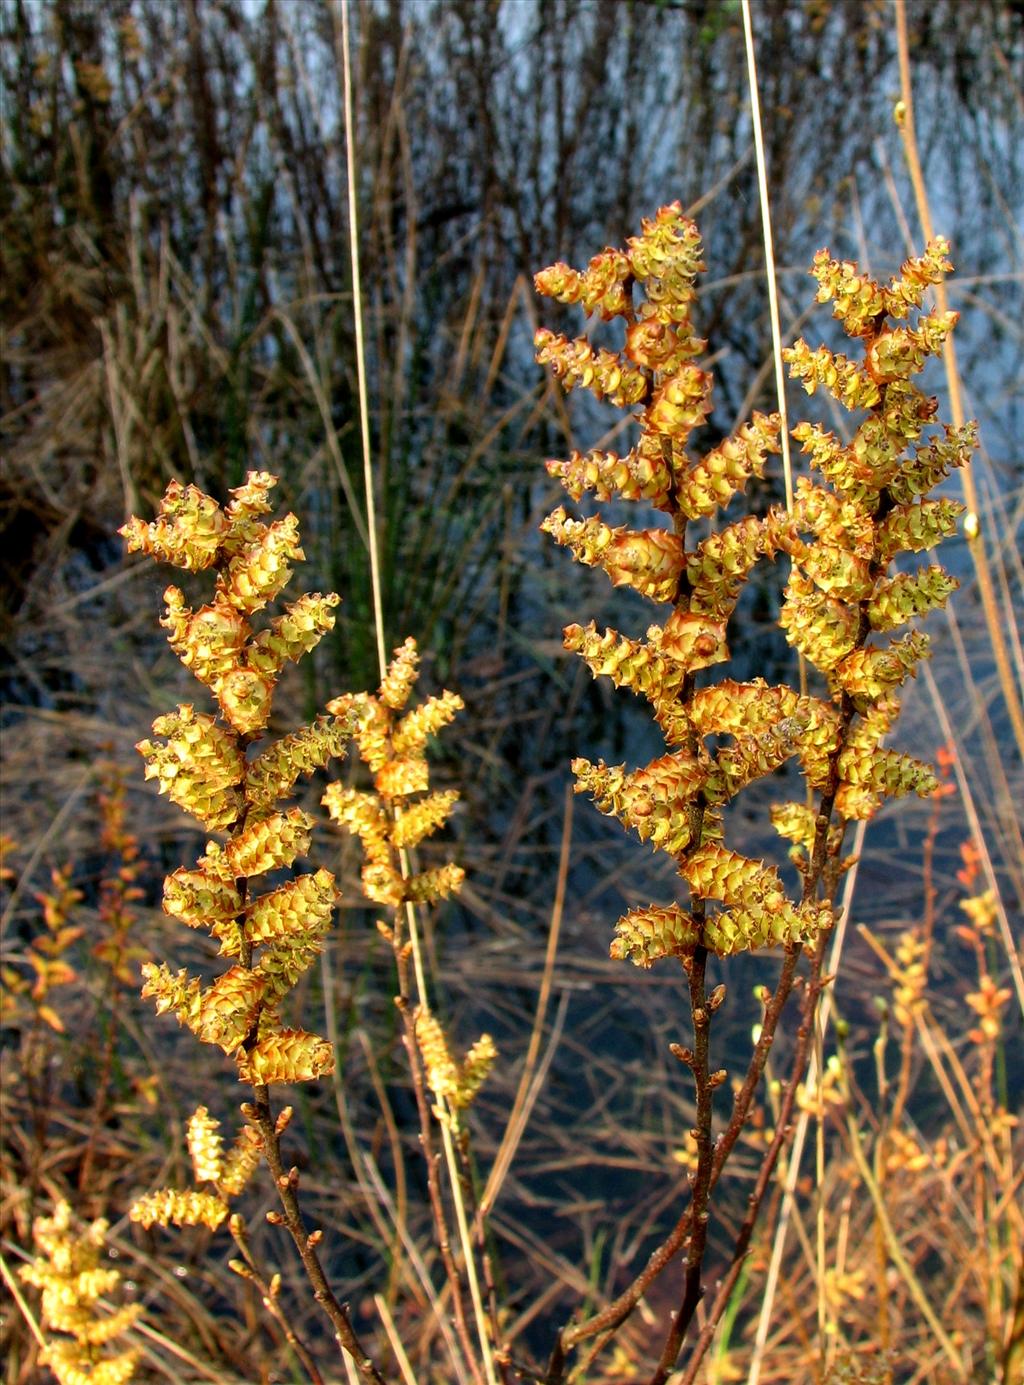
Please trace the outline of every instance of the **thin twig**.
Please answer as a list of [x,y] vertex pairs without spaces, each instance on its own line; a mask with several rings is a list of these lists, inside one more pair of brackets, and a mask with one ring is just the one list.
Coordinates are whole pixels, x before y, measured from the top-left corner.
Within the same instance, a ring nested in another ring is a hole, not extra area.
[[283,1218],[297,1250],[313,1290],[314,1297],[332,1323],[339,1344],[351,1358],[361,1380],[367,1385],[384,1385],[383,1378],[361,1344],[352,1324],[347,1310],[337,1299],[327,1279],[315,1249],[316,1239],[307,1229],[297,1199],[298,1169],[285,1170],[280,1150],[280,1139],[270,1107],[268,1089],[264,1087],[255,1087],[253,1104],[247,1104],[244,1113],[254,1124],[260,1136],[264,1154],[271,1171],[283,1212]]

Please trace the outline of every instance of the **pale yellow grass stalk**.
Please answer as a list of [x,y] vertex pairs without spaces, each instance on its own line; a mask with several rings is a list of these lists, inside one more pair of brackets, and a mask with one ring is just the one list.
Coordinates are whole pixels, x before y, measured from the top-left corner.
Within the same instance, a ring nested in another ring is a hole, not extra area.
[[[334,12],[336,28],[340,27],[345,116],[347,186],[359,405],[372,596],[377,653],[381,679],[385,676],[387,665],[386,645],[380,575],[373,464],[370,441],[368,395],[362,316],[362,300],[358,236],[358,210],[356,192],[355,142],[349,26],[349,0],[341,0],[340,25],[337,8]],[[460,1175],[451,1135],[452,1114],[443,1098],[439,1098],[442,1115],[440,1123],[448,1176],[487,1385],[497,1385],[497,1376],[463,1196]],[[405,911],[414,966],[418,1003],[427,1009],[428,995],[417,916],[412,902],[406,902]],[[407,853],[399,851],[403,880],[410,876]]]
[[[978,532],[969,545],[977,576],[980,595],[1003,695],[1020,754],[1024,757],[1024,708],[1015,682],[1000,618],[985,537]],[[896,31],[901,85],[901,99],[897,118],[923,233],[928,241],[934,239],[934,229],[916,139],[905,0],[895,0]],[[951,336],[947,336],[942,348],[952,420],[955,429],[964,426],[965,414],[955,349]],[[962,471],[965,502],[970,512],[977,518],[981,510],[971,463],[969,459]],[[948,292],[944,281],[935,286],[936,303],[941,312],[948,311]]]

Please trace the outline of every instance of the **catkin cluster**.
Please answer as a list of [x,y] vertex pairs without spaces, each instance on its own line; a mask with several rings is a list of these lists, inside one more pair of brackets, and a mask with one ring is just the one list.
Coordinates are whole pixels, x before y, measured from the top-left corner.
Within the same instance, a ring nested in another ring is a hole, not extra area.
[[[675,860],[691,902],[630,910],[617,924],[611,955],[646,966],[669,954],[685,959],[700,945],[722,956],[761,945],[810,943],[835,921],[831,903],[820,895],[821,860],[839,852],[843,819],[869,817],[888,795],[931,792],[936,782],[928,766],[880,746],[898,711],[897,689],[928,650],[925,635],[887,635],[944,602],[957,583],[937,566],[891,573],[896,556],[929,548],[953,530],[961,506],[926,494],[951,468],[965,463],[974,444],[973,426],[924,438],[937,407],[910,379],[941,346],[957,315],[918,313],[925,290],[949,269],[945,242],[936,241],[885,288],[822,251],[812,271],[847,333],[864,347],[862,362],[798,341],[787,354],[791,375],[863,416],[848,443],[806,422],[794,430],[820,479],[801,481],[793,509],[735,518],[696,542],[689,527],[727,508],[779,449],[779,416],[756,414],[720,445],[697,459],[687,453],[689,439],[710,413],[712,377],[695,362],[705,347],[691,324],[695,275],[703,268],[699,234],[677,203],[662,208],[622,250],[605,249],[581,273],[559,263],[535,276],[539,292],[623,323],[624,347],[617,353],[541,329],[536,354],[567,390],[580,387],[633,412],[639,435],[629,453],[592,452],[546,463],[571,496],[640,502],[664,512],[669,524],[650,528],[611,527],[598,515],[577,520],[559,506],[541,526],[582,563],[601,566],[615,585],[627,585],[670,610],[639,639],[591,626],[567,626],[564,643],[600,675],[647,698],[668,745],[667,753],[639,770],[575,760],[576,788]],[[792,560],[780,621],[788,640],[822,676],[819,695],[754,680],[708,682],[707,671],[728,661],[727,626],[755,562],[782,554]],[[777,807],[772,818],[806,880],[801,899],[789,898],[777,869],[731,850],[723,840],[723,808],[743,789],[793,756],[818,799],[819,810],[797,801]]]
[[[413,870],[408,854],[446,823],[459,797],[456,790],[431,791],[425,750],[428,740],[449,724],[464,705],[459,695],[446,691],[406,710],[418,674],[419,658],[415,641],[409,638],[396,651],[376,694],[348,694],[328,703],[328,711],[353,719],[355,746],[373,781],[372,791],[338,783],[330,785],[322,800],[332,819],[360,840],[364,861],[361,880],[368,899],[389,909],[392,920],[379,919],[378,927],[401,959],[408,947],[403,911],[414,905],[434,903],[459,892],[465,872],[452,861],[424,871]],[[470,1105],[488,1074],[498,1053],[488,1033],[474,1043],[460,1063],[454,1058],[440,1022],[422,999],[413,1016],[413,1031],[427,1083],[438,1103],[434,1115],[457,1124],[457,1113]]]
[[203,1042],[216,1045],[235,1060],[240,1079],[257,1086],[310,1080],[333,1068],[332,1046],[315,1034],[283,1024],[280,1003],[319,954],[337,896],[333,875],[325,870],[299,874],[274,889],[255,894],[260,877],[291,867],[309,849],[313,820],[297,806],[285,806],[298,780],[342,754],[352,729],[348,718],[328,715],[249,754],[249,747],[266,729],[281,668],[306,656],[333,626],[336,595],[304,594],[257,631],[252,618],[280,595],[302,553],[295,516],[265,523],[274,477],[253,471],[224,508],[197,488],[172,482],[152,524],[133,518],[121,529],[130,551],[142,551],[184,569],[216,573],[212,600],[193,611],[177,586],[167,588],[164,624],[173,650],[217,701],[219,717],[184,704],[153,722],[154,739],[139,742],[148,778],[207,829],[227,838],[211,841],[193,869],[177,869],[164,882],[164,910],[188,927],[208,931],[228,965],[210,984],[164,963],[144,966],[144,994],[153,997],[159,1014],[170,1011]]
[[141,1304],[129,1304],[105,1314],[99,1301],[117,1289],[122,1275],[115,1269],[101,1265],[108,1229],[106,1220],[97,1220],[80,1232],[73,1226],[70,1206],[61,1200],[50,1218],[37,1218],[32,1227],[37,1256],[18,1271],[22,1280],[41,1291],[42,1323],[47,1339],[39,1359],[50,1368],[60,1385],[125,1385],[132,1379],[141,1353],[137,1349],[125,1347],[121,1340],[142,1314]]
[[368,791],[335,783],[329,787],[322,801],[334,821],[359,838],[365,856],[362,877],[365,894],[375,903],[394,907],[407,902],[433,903],[459,890],[464,877],[463,869],[451,862],[426,872],[403,875],[400,853],[415,847],[445,824],[459,796],[456,791],[429,792],[429,767],[424,750],[429,739],[450,723],[464,704],[457,694],[445,691],[405,711],[417,677],[419,658],[415,641],[409,638],[396,651],[376,695],[365,693],[343,695],[328,704],[328,710],[351,723],[358,754],[373,777],[373,790]]

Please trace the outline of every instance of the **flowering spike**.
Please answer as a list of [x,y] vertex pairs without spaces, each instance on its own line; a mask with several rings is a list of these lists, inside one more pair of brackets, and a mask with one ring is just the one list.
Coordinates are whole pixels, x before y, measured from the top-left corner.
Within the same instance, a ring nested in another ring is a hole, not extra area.
[[772,773],[788,758],[797,752],[800,740],[808,724],[808,716],[787,716],[764,731],[756,734],[738,736],[734,744],[720,751],[716,760],[718,790],[713,797],[728,802],[744,787],[754,780]]
[[452,863],[406,878],[407,866],[399,852],[415,845],[438,828],[447,817],[458,795],[453,792],[429,794],[429,766],[422,752],[428,739],[449,723],[464,705],[460,697],[447,691],[429,699],[397,718],[410,697],[418,663],[415,644],[410,639],[398,650],[377,697],[367,695],[338,699],[329,707],[356,719],[356,739],[361,756],[374,776],[374,793],[336,784],[329,787],[322,800],[332,819],[360,838],[364,854],[362,877],[364,893],[375,902],[395,909],[404,902],[437,902],[460,889],[465,873]]
[[589,666],[594,677],[608,676],[615,685],[629,687],[633,692],[646,696],[656,707],[672,699],[682,686],[687,670],[684,662],[661,654],[653,645],[631,640],[611,629],[599,634],[593,622],[585,629],[577,625],[567,626],[563,634],[563,642],[566,648],[579,654]]
[[959,587],[959,582],[939,566],[927,566],[914,573],[900,573],[889,579],[879,579],[867,605],[867,613],[873,629],[879,631],[890,630],[930,611],[944,606],[950,594]]
[[735,735],[747,731],[761,732],[782,718],[793,716],[800,701],[798,694],[786,687],[772,687],[760,678],[748,683],[739,683],[729,679],[697,690],[691,698],[688,709],[693,724],[702,736],[726,733]]
[[379,690],[379,697],[384,706],[395,711],[401,710],[406,704],[417,676],[419,664],[419,657],[415,640],[408,638],[402,645],[394,651],[394,656],[386,672]]
[[219,1131],[220,1123],[210,1116],[206,1106],[199,1106],[190,1118],[187,1129],[187,1142],[193,1165],[194,1176],[197,1183],[207,1181],[216,1183],[220,1180],[223,1168],[222,1159],[222,1141]]
[[867,276],[859,273],[856,265],[848,261],[840,262],[831,258],[826,249],[815,254],[811,270],[812,275],[818,280],[819,288],[816,298],[819,303],[834,301],[833,316],[841,321],[847,334],[852,337],[872,335],[886,312],[886,301],[881,287]]
[[173,480],[168,486],[156,519],[148,524],[133,516],[119,531],[125,539],[129,552],[142,552],[178,567],[192,571],[202,571],[215,563],[228,528],[228,519],[214,500],[192,485],[185,487]]
[[865,787],[881,795],[894,797],[914,793],[921,797],[929,797],[939,785],[932,767],[910,756],[894,750],[876,749],[865,754],[853,749],[847,749],[839,758],[840,775],[844,783]]
[[726,621],[732,613],[743,585],[751,569],[765,550],[764,525],[755,517],[751,516],[735,522],[704,540],[686,559],[686,575],[691,588],[690,612],[709,616],[720,621]]
[[599,399],[607,398],[612,404],[622,407],[638,403],[643,398],[647,385],[643,371],[614,353],[602,348],[596,350],[584,336],[571,341],[563,335],[540,329],[535,335],[534,342],[537,361],[549,365],[566,390],[584,386]]
[[734,435],[709,453],[684,475],[680,489],[680,506],[684,514],[691,519],[713,514],[717,508],[726,506],[736,493],[742,490],[752,477],[762,478],[768,454],[779,452],[780,415],[755,413],[750,423],[743,424]]
[[959,502],[943,498],[896,506],[881,524],[878,537],[879,558],[886,562],[900,552],[920,552],[934,547],[943,539],[955,533],[957,520],[964,512],[965,507]]
[[211,830],[224,830],[235,821],[241,809],[241,786],[245,771],[243,758],[235,742],[209,715],[196,713],[192,705],[182,705],[173,713],[158,717],[153,724],[154,734],[167,738],[163,745],[147,740],[139,742],[137,748],[146,762],[145,778],[156,778],[160,791]]
[[386,852],[390,827],[379,796],[338,784],[331,784],[321,800],[332,819],[360,837],[364,848],[371,856],[379,855],[379,848]]
[[681,367],[654,392],[649,406],[643,416],[643,425],[651,434],[667,436],[682,448],[694,430],[702,426],[711,410],[711,395],[712,383],[710,375],[690,363]]
[[470,1106],[489,1074],[498,1055],[498,1051],[490,1034],[484,1033],[472,1044],[459,1067],[456,1107],[464,1110]]
[[464,701],[456,694],[447,691],[438,696],[429,698],[405,715],[394,728],[392,735],[393,752],[398,756],[417,755],[424,747],[427,741],[452,721],[458,712],[464,708]]
[[590,566],[599,565],[605,569],[614,585],[628,585],[654,600],[668,600],[674,595],[683,567],[683,556],[678,539],[669,531],[661,529],[634,531],[624,528],[612,529],[596,517],[578,521],[570,518],[560,506],[542,524],[542,530],[551,534],[557,543],[570,547],[578,561]]
[[218,581],[218,593],[223,595],[230,604],[246,614],[261,610],[283,590],[291,575],[291,563],[302,559],[304,555],[299,543],[298,520],[290,514],[268,526],[256,538],[240,547],[230,559],[225,572]]
[[615,927],[615,937],[610,948],[610,956],[615,960],[630,960],[638,967],[649,969],[655,961],[671,956],[680,957],[688,955],[701,940],[701,929],[691,916],[675,905],[664,907],[652,905],[646,908],[633,909],[620,918]]
[[387,799],[403,798],[426,791],[429,786],[429,767],[426,760],[420,756],[408,756],[391,759],[375,774],[374,784],[378,794]]
[[275,1008],[320,956],[323,950],[323,938],[330,925],[330,917],[326,916],[314,923],[307,929],[270,942],[263,952],[254,969],[263,987],[262,996],[263,1011],[260,1017],[260,1035],[266,1035],[278,1031]]
[[643,284],[646,300],[640,311],[643,316],[650,316],[659,321],[689,324],[696,275],[704,269],[701,239],[696,225],[683,214],[679,201],[659,208],[655,218],[643,219],[641,234],[628,239],[628,256],[634,277]]
[[465,878],[465,871],[453,862],[413,876],[406,882],[406,897],[416,902],[431,903],[436,902],[458,892]]
[[419,1005],[415,1012],[414,1031],[427,1078],[427,1083],[437,1100],[454,1102],[458,1088],[458,1071],[450,1052],[447,1040],[440,1022],[429,1010]]
[[218,1195],[201,1191],[181,1191],[165,1189],[144,1196],[136,1200],[129,1212],[129,1219],[148,1229],[155,1225],[166,1227],[172,1224],[178,1227],[204,1225],[215,1231],[228,1215],[228,1206]]
[[892,280],[884,293],[885,311],[889,316],[899,318],[906,317],[912,309],[919,308],[927,288],[940,282],[954,268],[948,259],[950,246],[945,237],[937,237],[929,241],[922,256],[908,258],[901,267],[900,275]]
[[707,343],[694,336],[688,327],[660,321],[652,315],[633,322],[627,329],[625,348],[628,359],[644,369],[669,376],[682,369],[689,358],[702,352]]
[[673,482],[673,473],[659,442],[645,434],[636,447],[623,458],[612,452],[593,451],[586,454],[574,451],[568,461],[551,460],[545,463],[549,474],[558,478],[573,499],[579,501],[585,492],[592,490],[599,501],[609,501],[616,495],[629,500],[645,500],[662,509],[670,508]]
[[314,1034],[295,1029],[282,1029],[262,1039],[239,1058],[239,1072],[243,1080],[257,1086],[310,1081],[332,1071],[334,1067],[334,1054],[331,1045]]
[[260,632],[253,641],[247,656],[250,667],[264,674],[276,674],[287,661],[297,662],[317,645],[324,634],[332,630],[335,624],[333,609],[341,600],[336,594],[307,593],[289,606],[282,615],[272,621],[270,627]]
[[590,792],[600,812],[618,817],[627,826],[635,829],[641,839],[672,855],[685,851],[692,838],[692,827],[688,815],[681,810],[691,803],[707,778],[707,771],[686,752],[666,756],[631,775],[625,774],[623,766],[611,767],[581,759],[574,760],[572,767],[576,779],[575,792]]
[[854,649],[860,632],[860,620],[857,608],[828,596],[814,585],[813,581],[794,568],[785,589],[785,597],[779,621],[788,641],[820,670],[827,673]]
[[245,936],[253,943],[260,944],[309,932],[319,932],[328,928],[338,894],[333,875],[325,869],[319,869],[313,874],[301,875],[278,888],[253,900],[245,913]]
[[244,1126],[231,1148],[224,1154],[218,1186],[226,1197],[234,1197],[242,1192],[259,1165],[262,1152],[262,1147],[258,1136],[250,1126]]
[[900,685],[909,676],[916,676],[916,666],[920,660],[929,656],[930,644],[927,636],[915,631],[883,647],[861,647],[848,654],[836,668],[835,675],[840,686],[852,697],[869,700],[881,698]]
[[632,300],[628,285],[633,273],[631,264],[623,252],[609,248],[591,258],[586,271],[580,273],[561,261],[533,276],[537,292],[567,304],[580,304],[587,313],[597,312],[606,322],[617,316],[629,316],[632,312]]
[[310,844],[313,820],[299,808],[293,808],[284,813],[275,813],[248,826],[229,842],[224,852],[224,862],[235,878],[255,876],[291,865],[297,856],[305,854]]
[[169,630],[168,642],[198,680],[215,691],[224,677],[239,664],[245,644],[252,631],[244,616],[221,595],[194,613],[185,606],[183,593],[176,587],[171,585],[164,593],[167,611],[160,624]]
[[648,627],[647,638],[651,645],[659,652],[678,662],[687,674],[728,660],[729,654],[726,639],[726,620],[713,614],[687,610],[677,605],[663,627]]
[[[133,1303],[101,1316],[98,1301],[118,1287],[122,1276],[117,1270],[99,1264],[107,1239],[108,1223],[101,1218],[80,1232],[72,1229],[71,1209],[66,1201],[58,1201],[52,1217],[35,1219],[32,1230],[37,1256],[18,1270],[22,1281],[42,1290],[41,1320],[46,1336],[39,1358],[63,1385],[84,1385],[85,1381],[103,1385],[125,1385],[132,1379],[140,1354],[136,1349],[126,1349],[113,1356],[101,1350],[116,1341],[141,1317],[142,1305]],[[68,1334],[58,1338],[50,1333]]]
[[891,496],[898,504],[908,504],[915,498],[926,494],[952,470],[968,465],[972,454],[978,445],[977,424],[970,422],[957,429],[946,424],[942,439],[933,438],[915,448],[913,458],[902,465],[888,485]]
[[468,1108],[488,1075],[498,1053],[490,1035],[485,1033],[472,1045],[461,1064],[454,1060],[442,1026],[435,1016],[423,1005],[416,1008],[414,1020],[414,1033],[423,1063],[428,1085],[439,1102],[445,1102],[456,1111]]
[[896,327],[879,333],[870,340],[865,357],[865,366],[872,379],[880,383],[888,383],[908,378],[922,369],[927,356],[941,354],[945,341],[957,323],[959,315],[955,312],[936,313],[920,318],[916,329]]
[[723,957],[755,948],[777,945],[790,946],[814,941],[820,934],[831,929],[836,919],[828,902],[795,906],[785,900],[778,908],[759,905],[732,908],[709,917],[703,929],[703,944]]
[[353,731],[351,718],[320,716],[313,724],[287,736],[267,747],[248,766],[245,787],[246,799],[259,806],[267,806],[288,795],[299,778],[326,767],[332,759],[340,759]]
[[199,994],[198,1001],[184,1016],[179,1015],[201,1041],[219,1046],[226,1053],[232,1053],[247,1038],[257,1021],[264,991],[264,982],[257,972],[236,964]]
[[180,868],[164,879],[163,910],[192,928],[207,926],[222,926],[236,917],[242,908],[241,897],[234,884],[204,871],[190,871]]
[[881,396],[879,386],[868,372],[841,354],[834,354],[824,347],[812,350],[801,338],[794,345],[783,352],[783,357],[789,366],[792,377],[803,381],[807,394],[813,394],[822,386],[849,410],[871,409],[880,403]]
[[805,803],[790,802],[772,805],[771,818],[774,827],[779,834],[805,850],[809,854],[813,846],[816,829],[816,814]]
[[404,849],[415,847],[425,838],[431,835],[446,822],[459,796],[457,791],[450,790],[431,794],[406,807],[395,820],[392,837],[395,846]]
[[224,717],[239,735],[251,737],[264,730],[270,718],[273,687],[271,680],[249,668],[234,668],[220,679],[216,691],[217,699]]
[[277,485],[277,478],[268,472],[249,471],[244,484],[229,491],[231,499],[225,509],[230,527],[230,542],[237,546],[252,539],[254,527],[258,524],[260,516],[270,512],[269,492]]
[[697,847],[680,866],[680,871],[695,893],[701,897],[721,899],[725,904],[772,907],[781,905],[786,898],[776,869],[715,844]]

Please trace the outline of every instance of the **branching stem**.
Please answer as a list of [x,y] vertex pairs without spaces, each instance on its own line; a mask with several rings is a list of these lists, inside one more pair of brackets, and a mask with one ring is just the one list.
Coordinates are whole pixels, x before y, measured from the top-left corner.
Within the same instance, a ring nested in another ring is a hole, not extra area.
[[255,1087],[253,1105],[247,1110],[260,1135],[265,1156],[277,1189],[285,1224],[293,1240],[312,1288],[315,1299],[331,1321],[339,1345],[351,1357],[360,1379],[368,1385],[384,1385],[384,1379],[362,1346],[352,1324],[346,1307],[339,1302],[330,1286],[315,1249],[315,1242],[306,1228],[296,1193],[298,1178],[296,1170],[286,1171],[281,1157],[280,1140],[270,1106],[268,1088]]

